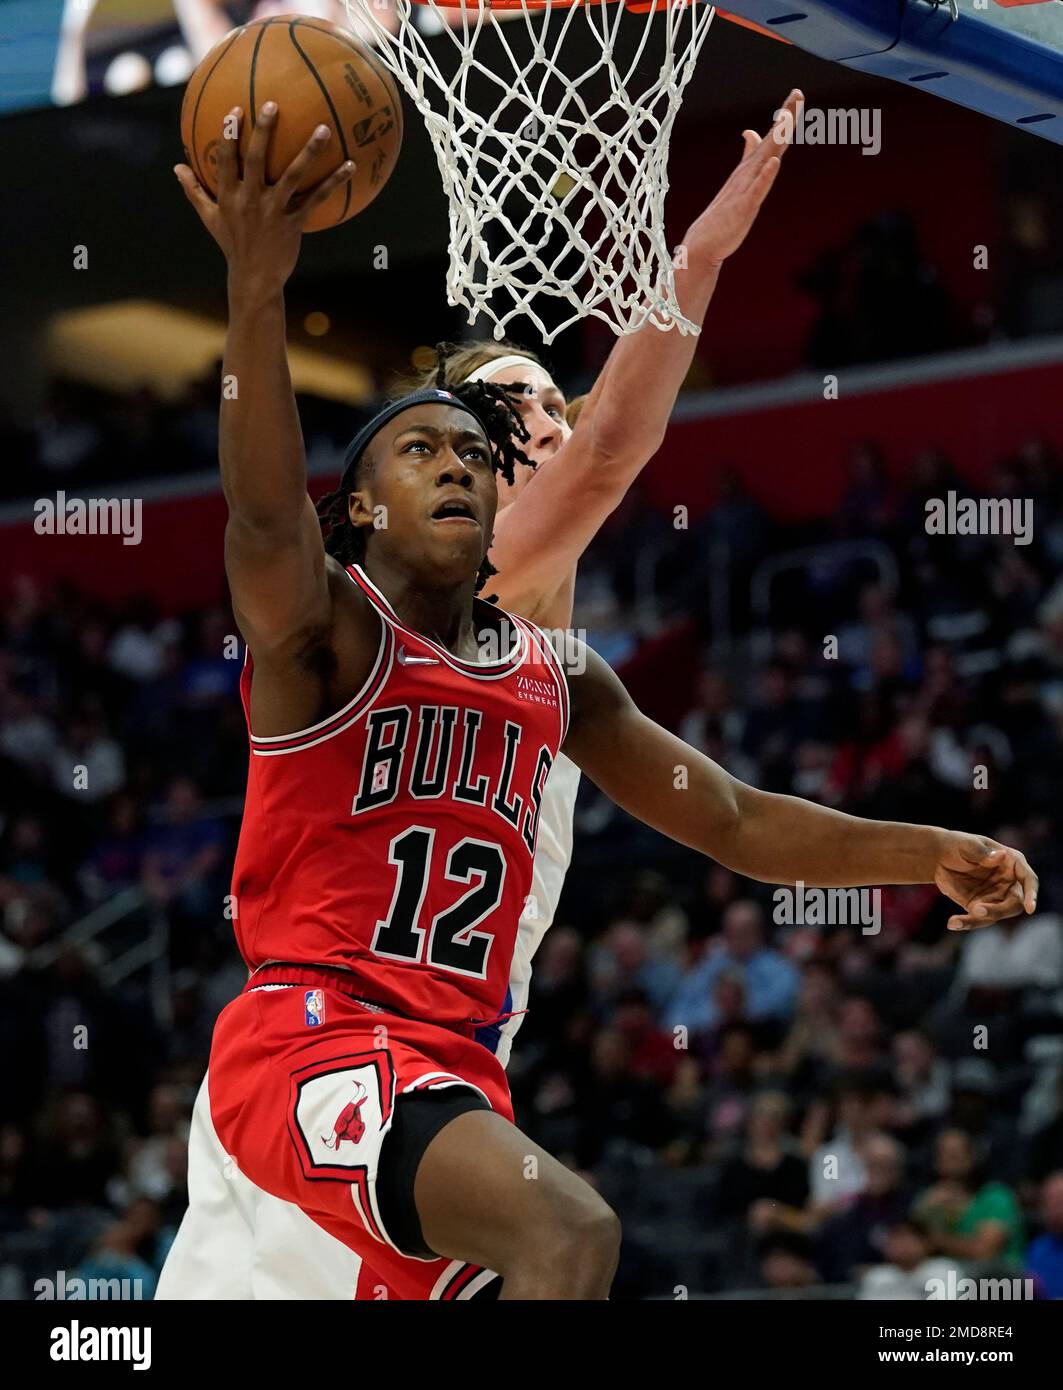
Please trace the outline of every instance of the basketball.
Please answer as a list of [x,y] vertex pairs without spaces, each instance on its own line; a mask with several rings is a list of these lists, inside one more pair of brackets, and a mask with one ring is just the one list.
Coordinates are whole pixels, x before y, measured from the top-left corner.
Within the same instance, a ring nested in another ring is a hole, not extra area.
[[275,182],[321,124],[328,125],[332,137],[315,158],[300,186],[303,192],[316,186],[343,161],[353,160],[357,168],[352,178],[309,216],[305,230],[315,231],[340,224],[365,209],[385,185],[395,166],[402,143],[403,119],[400,95],[386,67],[368,47],[337,26],[317,19],[288,15],[250,22],[225,36],[199,63],[188,82],[181,113],[181,133],[187,161],[204,187],[216,197],[218,184],[217,154],[226,115],[237,105],[244,111],[239,142],[241,156],[246,155],[256,114],[267,100],[277,102],[278,114],[269,150],[267,174]]

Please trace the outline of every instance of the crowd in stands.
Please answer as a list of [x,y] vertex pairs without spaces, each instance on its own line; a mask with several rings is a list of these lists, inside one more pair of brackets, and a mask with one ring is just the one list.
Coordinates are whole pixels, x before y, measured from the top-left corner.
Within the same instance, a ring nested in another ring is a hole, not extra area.
[[[930,1281],[986,1274],[1028,1279],[1037,1296],[1063,1298],[1063,801],[1063,468],[1044,446],[1029,442],[1001,463],[994,494],[1030,499],[1035,524],[1029,546],[1005,536],[928,536],[923,503],[963,483],[948,458],[928,453],[901,482],[869,444],[856,454],[850,487],[831,518],[798,527],[777,522],[730,479],[717,505],[690,532],[676,533],[633,498],[598,539],[583,569],[575,623],[601,651],[632,670],[650,655],[682,736],[746,781],[865,815],[940,823],[990,835],[1024,850],[1042,876],[1037,914],[963,936],[944,931],[949,910],[933,887],[884,888],[875,925],[810,923],[781,912],[774,888],[745,881],[638,826],[584,784],[577,807],[577,850],[556,921],[537,956],[531,1005],[509,1067],[519,1121],[534,1139],[595,1181],[625,1220],[617,1297],[835,1288],[868,1297],[924,1297]],[[224,904],[246,773],[246,737],[237,691],[240,662],[227,609],[164,614],[143,597],[115,607],[23,576],[5,593],[0,664],[0,1033],[10,1065],[0,1100],[0,1295],[24,1297],[58,1270],[138,1279],[147,1298],[186,1202],[186,1133],[216,1014],[244,983]],[[748,608],[749,577],[764,558],[797,546],[816,545],[817,561],[779,588],[767,632]],[[727,538],[733,600],[725,646],[710,628],[710,541]],[[898,584],[870,562],[835,541],[874,539],[895,557]],[[121,969],[146,940],[163,941],[164,988],[150,969]],[[128,909],[96,937],[66,935],[71,926],[120,902]],[[648,549],[656,556],[648,607],[635,562]]]
[[[1063,331],[1063,271],[1058,224],[1063,218],[1058,189],[1043,170],[1037,170],[1032,185],[1008,197],[1003,216],[1001,267],[977,302],[957,299],[922,244],[916,218],[905,208],[887,209],[831,239],[797,276],[797,286],[814,309],[802,344],[794,344],[794,358],[814,370],[836,370]],[[107,483],[211,470],[216,466],[217,392],[222,367],[219,361],[168,400],[146,386],[120,395],[71,378],[56,378],[33,413],[0,411],[0,451],[6,463],[0,478],[0,499],[24,498]],[[352,437],[350,407],[303,393],[298,403],[312,461],[316,448],[328,459]],[[572,395],[590,385],[586,348],[574,331],[554,346]],[[383,388],[393,375],[392,347],[366,342],[367,366]],[[689,384],[703,383],[713,375],[710,346],[695,359]]]

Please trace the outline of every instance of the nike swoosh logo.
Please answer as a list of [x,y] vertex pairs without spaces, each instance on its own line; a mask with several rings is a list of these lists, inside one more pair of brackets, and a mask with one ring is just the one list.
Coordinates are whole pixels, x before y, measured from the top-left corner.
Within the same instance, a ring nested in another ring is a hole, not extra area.
[[398,658],[399,664],[404,666],[421,665],[436,665],[440,663],[436,658],[416,656],[409,653],[405,647],[400,647],[398,651]]

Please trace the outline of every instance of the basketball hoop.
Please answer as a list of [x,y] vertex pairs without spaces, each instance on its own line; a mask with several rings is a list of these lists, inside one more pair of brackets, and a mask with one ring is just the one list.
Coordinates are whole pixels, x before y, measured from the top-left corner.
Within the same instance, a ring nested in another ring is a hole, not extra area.
[[[450,210],[448,302],[467,308],[471,324],[481,312],[494,321],[494,337],[502,339],[511,320],[527,313],[546,344],[581,317],[598,317],[622,335],[649,324],[694,334],[699,328],[681,313],[675,295],[675,267],[666,241],[664,217],[669,144],[673,122],[715,11],[693,0],[394,0],[393,34],[381,20],[379,0],[344,0],[356,30],[368,35],[425,120],[437,158]],[[430,48],[414,21],[414,3],[435,13],[440,32]],[[564,321],[547,324],[533,306],[544,299],[553,301]],[[491,10],[504,11],[511,23],[491,23]]]

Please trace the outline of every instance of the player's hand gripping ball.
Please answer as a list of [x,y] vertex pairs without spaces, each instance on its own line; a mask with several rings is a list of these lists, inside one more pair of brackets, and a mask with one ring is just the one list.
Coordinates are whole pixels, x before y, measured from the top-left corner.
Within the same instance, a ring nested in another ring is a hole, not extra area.
[[401,101],[396,85],[381,60],[352,34],[322,20],[292,15],[254,21],[231,32],[206,55],[189,80],[181,111],[181,132],[187,160],[200,183],[215,198],[218,190],[217,154],[226,117],[237,106],[249,115],[240,123],[239,153],[244,160],[253,130],[254,115],[270,100],[280,107],[268,149],[267,180],[275,183],[308,142],[318,125],[327,125],[331,134],[307,168],[299,184],[299,192],[311,191],[342,163],[352,160],[355,174],[309,214],[302,230],[313,231],[337,225],[360,212],[378,195],[394,169],[401,148],[403,121]]

